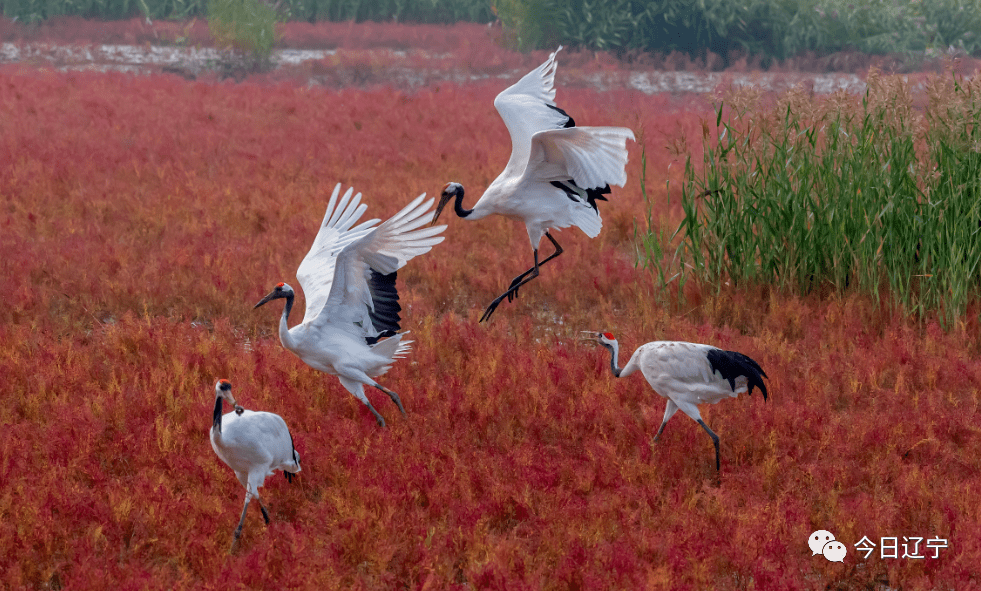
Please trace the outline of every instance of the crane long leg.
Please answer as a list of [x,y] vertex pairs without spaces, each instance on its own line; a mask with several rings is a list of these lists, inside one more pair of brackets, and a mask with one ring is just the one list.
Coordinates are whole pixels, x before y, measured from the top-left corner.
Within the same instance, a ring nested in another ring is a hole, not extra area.
[[536,255],[536,266],[514,278],[509,286],[507,293],[509,302],[512,302],[518,295],[518,288],[528,281],[522,281],[526,276],[533,272],[538,276],[537,268],[543,265],[547,262],[555,258],[564,252],[564,251],[554,238],[547,231],[545,235],[554,246],[555,252],[540,262],[537,262],[537,252]]
[[700,418],[697,422],[701,425],[704,430],[709,434],[713,441],[715,449],[716,455],[716,461],[717,471],[720,471],[720,447],[719,438]]
[[[653,439],[656,443],[661,435],[667,423],[677,411],[678,407],[673,400],[669,398],[666,404],[665,411],[659,430]],[[700,416],[696,420],[701,421]]]
[[380,427],[384,427],[386,426],[385,422],[383,418],[369,402],[365,399],[364,403],[372,413],[375,417],[377,422]]
[[353,375],[346,377],[343,375],[337,375],[342,384],[353,396],[367,407],[375,417],[377,422],[380,427],[385,427],[385,422],[383,418],[372,405],[363,391],[363,386],[366,385],[378,386],[363,372],[359,375]]
[[563,252],[560,246],[548,232],[544,234],[552,243],[556,247],[556,251],[544,260],[539,263],[538,256],[538,248],[534,249],[534,266],[514,279],[509,287],[505,292],[490,303],[479,321],[482,322],[488,320],[501,302],[506,298],[511,301],[519,288],[539,275],[539,267],[546,262],[554,258]]
[[406,413],[401,402],[400,398],[397,393],[386,388],[376,383],[373,386],[389,396],[399,409],[404,417]]
[[229,550],[229,554],[233,552],[241,534],[246,516],[247,510],[252,496],[247,493],[246,496],[244,506],[239,523],[234,531],[232,544]]

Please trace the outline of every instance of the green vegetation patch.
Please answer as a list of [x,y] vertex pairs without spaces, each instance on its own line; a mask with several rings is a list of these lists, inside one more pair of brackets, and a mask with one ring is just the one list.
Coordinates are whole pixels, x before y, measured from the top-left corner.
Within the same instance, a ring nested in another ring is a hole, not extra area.
[[218,47],[246,60],[254,67],[258,67],[268,62],[275,39],[275,27],[278,17],[275,8],[258,0],[208,0],[208,22],[210,31]]
[[895,52],[943,52],[950,48],[976,54],[981,48],[981,0],[940,0],[928,2],[908,2],[904,0],[748,0],[737,2],[720,0],[494,0],[496,11],[520,48],[548,48],[560,43],[598,50],[640,50],[664,52],[678,51],[702,58],[708,50],[727,58],[735,50],[774,59],[784,59],[808,51],[824,54],[844,50],[855,50],[877,54]]
[[[291,20],[318,21],[359,21],[434,23],[452,23],[460,21],[489,22],[494,18],[489,0],[383,0],[368,2],[361,0],[280,0],[263,4]],[[141,15],[156,19],[178,19],[204,17],[210,15],[209,0],[0,0],[0,13],[9,18],[16,18],[21,21],[32,22],[63,15],[107,19],[123,19]]]
[[896,298],[907,311],[920,317],[935,311],[947,325],[960,318],[979,294],[978,266],[981,253],[981,80],[935,79],[929,81],[927,106],[916,109],[908,81],[872,73],[863,98],[840,93],[822,99],[799,89],[783,94],[773,105],[759,109],[755,90],[738,90],[729,99],[728,108],[718,105],[715,134],[705,127],[703,167],[693,165],[689,156],[682,193],[684,217],[674,236],[681,237],[673,258],[660,256],[664,237],[649,235],[644,244],[663,286],[692,277],[711,283],[769,283],[781,289],[805,293],[815,290],[863,290],[878,299],[888,294]]

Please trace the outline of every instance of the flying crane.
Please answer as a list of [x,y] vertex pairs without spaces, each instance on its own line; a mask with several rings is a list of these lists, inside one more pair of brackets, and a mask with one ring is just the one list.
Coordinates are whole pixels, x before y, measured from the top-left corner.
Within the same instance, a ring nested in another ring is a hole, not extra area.
[[[538,276],[540,266],[562,254],[563,250],[548,230],[576,226],[592,239],[600,233],[602,223],[597,201],[606,201],[611,191],[610,184],[624,186],[627,178],[625,168],[628,158],[626,140],[635,140],[632,130],[620,127],[577,127],[574,120],[554,102],[555,58],[560,46],[544,63],[498,95],[493,102],[510,134],[512,146],[511,156],[505,168],[489,186],[471,209],[463,208],[464,188],[460,183],[450,182],[444,186],[433,220],[434,225],[448,202],[453,200],[456,216],[475,221],[494,214],[524,222],[533,250],[534,266],[513,279],[507,290],[488,305],[480,320],[488,320],[505,297],[510,302],[517,296],[519,288]],[[556,251],[540,262],[538,248],[543,236],[551,242]]]

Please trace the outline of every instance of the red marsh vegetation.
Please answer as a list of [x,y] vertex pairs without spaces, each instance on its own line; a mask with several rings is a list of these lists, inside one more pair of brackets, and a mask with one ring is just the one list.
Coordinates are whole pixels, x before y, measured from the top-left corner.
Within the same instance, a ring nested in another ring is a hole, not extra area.
[[[330,82],[351,84],[351,68],[360,78],[353,82],[384,83],[394,70],[410,68],[416,71],[452,71],[477,76],[511,75],[538,66],[547,52],[518,53],[507,49],[509,34],[498,22],[487,25],[461,22],[453,25],[356,22],[290,22],[277,23],[274,50],[333,50],[337,53],[324,64],[328,70],[320,72],[314,63],[300,68],[280,65],[286,76],[302,74],[326,75]],[[213,48],[214,42],[206,20],[148,21],[142,17],[112,22],[69,17],[55,17],[36,23],[23,23],[0,17],[0,41],[33,49],[36,63],[41,56],[54,65],[78,65],[79,57],[59,54],[57,47],[69,46],[94,48],[102,44],[148,47]],[[726,60],[710,52],[698,60],[677,51],[666,55],[629,51],[617,59],[607,53],[567,48],[561,58],[566,83],[594,83],[598,75],[611,86],[623,85],[623,80],[633,71],[701,72],[722,70]],[[952,60],[941,57],[925,58],[902,54],[870,55],[848,50],[824,56],[803,54],[765,68],[788,76],[804,73],[853,73],[863,76],[873,66],[884,72],[898,73],[943,72],[952,69],[969,76],[981,65],[979,60],[964,54]],[[725,72],[754,73],[761,70],[761,57],[733,55]],[[136,62],[141,68],[154,69],[142,60]],[[99,62],[98,52],[88,58]]]
[[[472,223],[449,217],[446,240],[398,274],[404,328],[411,331],[414,349],[383,378],[407,407],[405,419],[377,392],[368,394],[390,423],[385,429],[332,377],[313,371],[280,346],[275,334],[278,312],[251,307],[278,281],[291,281],[315,234],[331,190],[337,181],[363,192],[370,217],[387,218],[419,193],[437,194],[447,180],[463,182],[474,200],[504,166],[510,152],[508,133],[491,105],[501,81],[432,87],[409,93],[383,87],[331,90],[260,79],[239,84],[187,81],[176,76],[63,73],[13,66],[0,67],[0,261],[5,295],[0,310],[0,548],[4,586],[13,589],[387,588],[428,589],[966,589],[981,585],[980,371],[977,309],[949,332],[911,321],[858,295],[797,298],[760,286],[722,289],[689,284],[683,301],[655,291],[652,274],[638,264],[637,233],[647,231],[650,205],[655,226],[673,230],[680,217],[677,191],[688,145],[695,145],[713,108],[706,100],[563,87],[560,58],[557,102],[582,125],[617,125],[634,129],[628,184],[601,205],[605,229],[592,241],[573,228],[558,235],[566,251],[485,326],[476,322],[485,307],[532,258],[523,226],[501,218]],[[768,373],[769,401],[747,396],[702,409],[704,420],[721,438],[722,471],[717,479],[711,443],[698,425],[679,414],[652,445],[666,403],[639,377],[613,379],[605,351],[577,340],[581,330],[613,330],[626,350],[655,339],[703,342],[751,355]],[[226,554],[242,504],[242,488],[208,442],[216,378],[229,378],[242,405],[284,416],[304,463],[292,485],[277,475],[263,489],[272,524],[250,511],[237,554]],[[830,530],[849,550],[842,564],[812,554],[806,540],[814,530]],[[880,541],[920,537],[919,558],[881,557]],[[865,536],[878,545],[867,560],[854,546]],[[646,200],[640,189],[642,153],[646,153]],[[946,540],[945,548],[926,549],[927,539]]]

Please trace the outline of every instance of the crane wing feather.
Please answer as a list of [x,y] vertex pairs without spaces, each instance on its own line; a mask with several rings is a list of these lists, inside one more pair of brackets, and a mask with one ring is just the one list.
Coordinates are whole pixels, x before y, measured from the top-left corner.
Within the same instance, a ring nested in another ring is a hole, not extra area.
[[634,140],[634,133],[627,128],[611,127],[572,127],[537,132],[531,139],[531,151],[528,167],[525,172],[525,179],[547,182],[572,179],[580,188],[601,188],[609,184],[623,186],[627,179],[625,168],[628,160],[626,140]]
[[555,95],[554,80],[556,69],[556,53],[562,49],[561,45],[544,63],[524,76],[517,82],[497,95],[494,101],[494,105],[509,131],[512,144],[512,152],[503,175],[520,176],[525,167],[531,152],[531,139],[534,134],[540,131],[563,128],[570,120],[569,116],[563,111],[555,106]]
[[301,263],[297,271],[297,276],[305,297],[305,307],[304,322],[315,319],[326,303],[334,279],[336,260],[343,248],[367,234],[379,220],[372,219],[355,226],[367,207],[364,203],[360,203],[361,193],[353,194],[353,188],[349,188],[338,201],[341,185],[339,182],[334,189],[326,210],[323,221],[311,248]]
[[741,377],[745,377],[749,395],[757,386],[761,391],[765,401],[769,395],[762,377],[768,377],[756,361],[742,353],[717,349],[713,349],[707,352],[707,358],[713,370],[727,380],[732,390],[736,391],[736,380]]
[[383,274],[395,272],[413,258],[427,252],[435,245],[443,241],[445,237],[437,236],[446,229],[446,225],[429,227],[432,218],[426,216],[435,200],[426,200],[423,193],[391,218],[379,226],[376,231],[360,240],[364,243],[359,249],[365,262],[373,269]]
[[398,296],[393,286],[379,289],[380,283],[372,289],[372,272],[379,276],[387,276],[394,273],[414,257],[425,253],[445,238],[438,235],[446,229],[445,225],[429,227],[434,199],[425,200],[424,193],[385,222],[361,235],[346,245],[337,257],[335,277],[323,307],[328,313],[317,319],[346,328],[361,337],[376,337],[380,332],[373,322],[379,317],[372,318],[375,307],[373,294],[386,301],[379,302],[386,320],[382,328],[389,330],[397,329],[397,311],[393,314],[391,303]]

